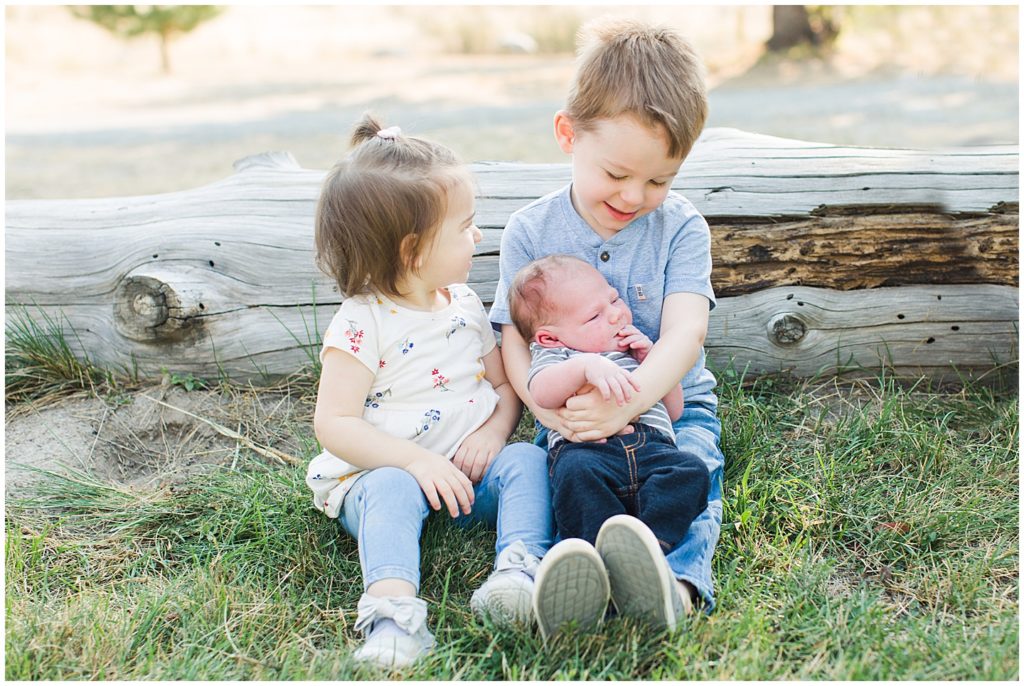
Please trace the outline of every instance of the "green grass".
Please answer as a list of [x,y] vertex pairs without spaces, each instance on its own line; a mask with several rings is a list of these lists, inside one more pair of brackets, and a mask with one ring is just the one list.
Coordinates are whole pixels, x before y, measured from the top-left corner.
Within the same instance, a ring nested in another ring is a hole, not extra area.
[[[26,307],[13,306],[9,309],[5,329],[5,401],[18,403],[85,389],[93,390],[113,382],[113,375],[74,352],[70,346],[63,316],[55,317],[38,307],[34,317]],[[126,371],[125,376],[135,376]]]
[[[612,620],[597,634],[544,647],[537,634],[504,631],[476,622],[468,608],[469,596],[489,572],[494,538],[487,530],[460,531],[436,515],[428,520],[423,543],[423,590],[439,647],[419,665],[394,677],[435,680],[662,679],[1018,679],[1019,415],[1017,396],[979,389],[942,393],[902,387],[884,379],[849,387],[794,385],[765,378],[752,384],[723,383],[720,389],[726,468],[723,529],[714,559],[718,606],[714,614],[695,616],[678,636],[652,635],[625,620]],[[355,607],[362,589],[356,547],[337,525],[311,508],[301,468],[270,466],[243,451],[234,469],[223,468],[169,488],[139,492],[81,475],[51,479],[35,499],[6,504],[6,679],[103,679],[322,680],[371,679],[381,675],[353,664]]]

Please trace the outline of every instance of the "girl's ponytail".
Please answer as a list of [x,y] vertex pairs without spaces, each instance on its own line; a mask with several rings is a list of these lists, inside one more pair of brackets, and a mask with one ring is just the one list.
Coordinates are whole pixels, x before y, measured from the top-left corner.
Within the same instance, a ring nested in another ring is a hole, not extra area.
[[368,140],[375,138],[379,132],[383,128],[380,122],[370,113],[365,113],[354,129],[350,141],[350,145],[354,147]]

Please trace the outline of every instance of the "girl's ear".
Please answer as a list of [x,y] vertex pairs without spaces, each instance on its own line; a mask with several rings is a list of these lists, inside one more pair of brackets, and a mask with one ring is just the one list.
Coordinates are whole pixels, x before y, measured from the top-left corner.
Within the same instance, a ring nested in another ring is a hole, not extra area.
[[554,121],[554,131],[556,140],[561,150],[567,154],[571,154],[573,150],[576,132],[573,121],[564,110],[560,110],[555,114]]
[[400,244],[400,254],[401,262],[407,270],[416,271],[422,267],[422,258],[418,253],[418,237],[414,234],[408,234],[402,240]]
[[533,341],[542,347],[546,348],[563,347],[562,343],[556,334],[546,329],[538,329],[533,338]]

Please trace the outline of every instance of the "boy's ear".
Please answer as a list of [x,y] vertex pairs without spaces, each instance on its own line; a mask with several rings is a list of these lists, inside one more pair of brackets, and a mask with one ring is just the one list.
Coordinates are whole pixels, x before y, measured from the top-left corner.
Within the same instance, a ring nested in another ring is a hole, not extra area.
[[555,115],[554,120],[554,130],[556,140],[561,150],[567,154],[571,154],[573,150],[576,133],[574,123],[567,113],[563,110],[559,110]]
[[532,341],[545,348],[563,347],[562,343],[556,334],[544,328],[536,330]]

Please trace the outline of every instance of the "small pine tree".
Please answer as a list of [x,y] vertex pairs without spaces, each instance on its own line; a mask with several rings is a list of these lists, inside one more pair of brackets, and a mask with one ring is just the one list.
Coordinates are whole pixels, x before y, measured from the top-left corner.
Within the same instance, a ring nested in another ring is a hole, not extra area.
[[76,17],[90,20],[108,30],[116,36],[127,39],[146,34],[156,34],[160,41],[161,64],[164,73],[170,73],[169,43],[175,35],[191,31],[201,23],[217,15],[222,9],[215,6],[191,5],[165,6],[151,5],[126,6],[104,5],[88,5],[84,6],[71,6],[71,11]]

